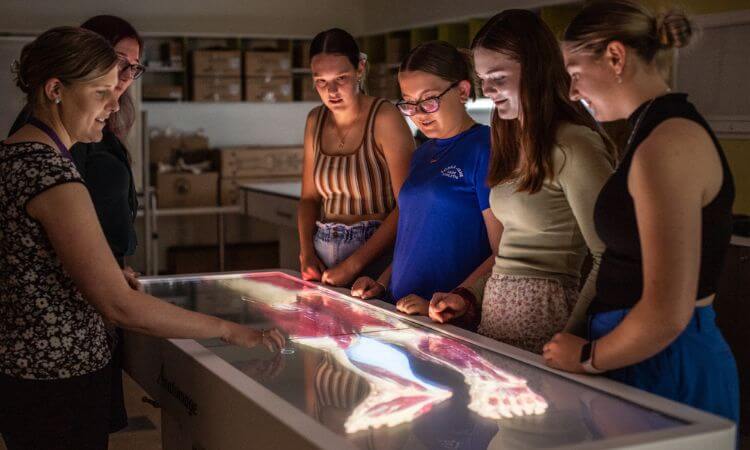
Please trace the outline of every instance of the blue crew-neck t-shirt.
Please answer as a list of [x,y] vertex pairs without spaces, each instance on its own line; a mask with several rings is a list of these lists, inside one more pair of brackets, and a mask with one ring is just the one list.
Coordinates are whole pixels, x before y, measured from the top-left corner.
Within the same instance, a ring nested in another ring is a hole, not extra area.
[[429,300],[435,292],[446,292],[455,288],[492,253],[482,212],[489,208],[489,188],[486,181],[490,151],[490,128],[483,125],[476,125],[468,130],[448,139],[432,139],[417,148],[413,156],[408,177],[403,184],[398,197],[399,216],[388,299],[394,302],[409,294],[416,294]]

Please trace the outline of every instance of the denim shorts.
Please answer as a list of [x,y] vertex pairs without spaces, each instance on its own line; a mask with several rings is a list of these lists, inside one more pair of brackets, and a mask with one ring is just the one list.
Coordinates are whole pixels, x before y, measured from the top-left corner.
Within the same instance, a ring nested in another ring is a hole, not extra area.
[[[317,229],[313,239],[314,247],[318,256],[327,268],[332,268],[346,259],[367,241],[383,222],[375,220],[370,220],[348,225],[340,223],[330,223],[316,222]],[[392,258],[392,249],[375,259],[361,274],[377,278],[390,263]]]

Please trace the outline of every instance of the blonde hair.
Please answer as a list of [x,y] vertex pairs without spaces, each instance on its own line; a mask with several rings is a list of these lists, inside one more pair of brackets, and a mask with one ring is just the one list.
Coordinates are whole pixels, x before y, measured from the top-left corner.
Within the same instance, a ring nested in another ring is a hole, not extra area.
[[656,15],[639,3],[628,0],[605,0],[591,3],[584,7],[571,22],[564,33],[564,41],[572,43],[571,51],[580,51],[592,53],[597,56],[602,54],[610,42],[618,41],[629,47],[633,48],[646,63],[651,63],[660,51],[687,46],[695,32],[695,27],[683,11],[674,8]]

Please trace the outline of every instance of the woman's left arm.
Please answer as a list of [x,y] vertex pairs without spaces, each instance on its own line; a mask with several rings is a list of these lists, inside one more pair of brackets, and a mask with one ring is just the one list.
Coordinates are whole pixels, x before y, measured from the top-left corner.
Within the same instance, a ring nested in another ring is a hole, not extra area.
[[[635,364],[651,357],[663,350],[685,329],[694,312],[699,277],[702,207],[714,197],[721,186],[722,168],[715,148],[707,133],[698,125],[683,119],[670,119],[659,125],[638,148],[628,176],[628,188],[634,202],[641,247],[643,266],[643,296],[615,329],[597,341],[594,365],[599,370],[611,370]],[[567,334],[558,334],[545,347],[545,359],[550,366],[570,371],[581,372],[580,355],[583,339]]]
[[[397,199],[401,188],[408,174],[411,160],[415,145],[410,129],[400,112],[391,104],[386,102],[379,109],[376,116],[374,126],[374,137],[376,145],[380,148],[387,162],[394,198]],[[348,284],[372,261],[385,251],[395,240],[398,217],[398,208],[395,208],[386,218],[374,234],[350,256],[335,267],[325,271],[323,275],[322,281],[329,284],[340,286]]]
[[605,247],[595,230],[594,219],[594,210],[596,201],[602,188],[614,171],[614,158],[607,149],[602,136],[592,130],[586,129],[567,136],[560,146],[562,156],[562,165],[558,173],[558,179],[583,238],[592,257],[592,266],[580,291],[578,299],[563,331],[579,335],[584,335],[588,307],[594,297],[601,256]]

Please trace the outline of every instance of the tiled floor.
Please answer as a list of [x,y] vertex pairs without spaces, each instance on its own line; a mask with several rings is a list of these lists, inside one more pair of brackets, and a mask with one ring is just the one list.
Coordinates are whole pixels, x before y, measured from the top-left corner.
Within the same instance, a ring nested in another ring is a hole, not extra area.
[[[109,450],[162,450],[160,411],[146,403],[142,402],[142,398],[147,394],[129,377],[124,375],[124,385],[125,401],[129,419],[129,427],[117,433],[110,435],[110,441]],[[0,450],[6,450],[5,446],[0,438]]]

